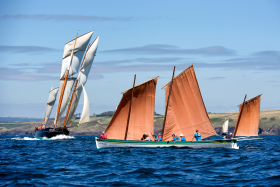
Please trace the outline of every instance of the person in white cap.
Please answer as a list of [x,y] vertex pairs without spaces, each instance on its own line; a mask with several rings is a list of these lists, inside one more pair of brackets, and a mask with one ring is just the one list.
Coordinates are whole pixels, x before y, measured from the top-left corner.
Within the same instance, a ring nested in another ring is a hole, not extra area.
[[183,134],[181,133],[180,135],[181,141],[186,141],[186,140]]

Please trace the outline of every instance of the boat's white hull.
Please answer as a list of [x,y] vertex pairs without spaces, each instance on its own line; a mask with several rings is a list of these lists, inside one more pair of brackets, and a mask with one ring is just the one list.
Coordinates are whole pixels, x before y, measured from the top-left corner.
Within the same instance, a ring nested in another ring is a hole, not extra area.
[[239,149],[239,148],[236,143],[236,141],[225,141],[221,140],[213,141],[200,141],[192,142],[188,141],[184,142],[178,141],[179,142],[168,141],[160,142],[156,142],[150,141],[152,142],[142,141],[133,141],[113,140],[101,140],[97,138],[96,139],[96,143],[97,149],[104,148],[110,148],[114,147],[125,148],[131,147],[132,148],[150,148],[167,147],[196,148],[215,148],[222,147],[224,148]]
[[250,140],[263,139],[259,137],[236,137],[238,138],[233,138],[236,139],[238,141],[246,141]]

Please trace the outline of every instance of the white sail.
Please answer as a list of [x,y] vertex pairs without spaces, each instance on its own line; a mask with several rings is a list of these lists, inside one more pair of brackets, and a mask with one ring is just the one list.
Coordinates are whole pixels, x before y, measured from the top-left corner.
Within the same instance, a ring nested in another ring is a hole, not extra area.
[[92,65],[97,49],[99,40],[99,35],[92,44],[86,54],[86,58],[82,68],[81,69],[79,75],[79,82],[77,88],[81,88],[81,85],[85,85],[86,82]]
[[[80,51],[78,52],[73,54],[72,62],[70,67],[69,70],[68,77],[69,77],[76,74],[77,73],[78,73],[80,67],[81,61],[83,57],[84,53],[84,51]],[[71,56],[72,55],[68,56],[62,60],[61,76],[60,77],[61,79],[65,77],[65,74],[70,64],[71,60]]]
[[92,63],[96,54],[96,53],[98,46],[99,40],[99,36],[98,36],[91,45],[87,52],[85,61],[82,68],[85,69]]
[[82,87],[78,89],[77,88],[74,94],[71,106],[69,112],[66,124],[69,124],[73,115],[74,115],[74,111],[75,112],[78,105],[79,100],[83,89],[82,88]]
[[56,98],[59,88],[54,88],[56,89],[52,89],[49,93],[49,95],[47,105],[45,116],[44,121],[43,123],[46,124],[50,115],[55,102]]
[[[77,38],[76,44],[75,46],[74,53],[78,52],[79,51],[84,51],[86,48],[90,40],[93,33],[93,31],[91,31]],[[71,40],[70,42],[66,43],[64,48],[63,59],[68,56],[71,55],[72,52],[74,47],[75,41],[75,39]]]
[[92,64],[97,50],[99,39],[99,35],[94,41],[88,50],[86,54],[86,58],[85,59],[84,64],[79,73],[79,82],[77,86],[76,90],[74,94],[71,106],[69,112],[67,122],[66,124],[68,124],[73,116],[78,104],[82,91],[82,85],[85,85],[88,76],[91,69]]
[[223,125],[223,133],[228,133],[228,124],[229,120],[226,120]]
[[90,118],[89,107],[89,102],[87,94],[85,89],[84,86],[82,86],[84,95],[84,104],[82,114],[80,119],[79,124],[81,124],[85,123],[90,122]]
[[[75,81],[76,81],[76,78],[73,78],[69,79],[68,77],[67,82],[64,93],[62,100],[60,109],[59,114],[57,119],[55,119],[54,124],[56,124],[57,120],[58,119],[60,118],[64,111],[67,105],[68,99],[69,101],[68,97],[70,96],[71,90]],[[59,89],[60,87],[58,98],[60,98],[61,92],[64,82],[64,80],[60,80],[60,85]]]

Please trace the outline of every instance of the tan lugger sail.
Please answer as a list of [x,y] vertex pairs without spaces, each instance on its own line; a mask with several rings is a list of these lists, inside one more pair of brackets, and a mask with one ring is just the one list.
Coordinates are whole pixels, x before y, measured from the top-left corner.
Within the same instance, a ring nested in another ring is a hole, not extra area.
[[[132,103],[128,129],[127,134],[127,140],[139,140],[142,138],[143,134],[148,133],[153,141],[154,126],[153,128],[154,116],[155,96],[157,80],[158,76],[154,78],[136,86],[134,88]],[[130,104],[132,96],[132,88],[125,91],[114,115],[107,128],[105,132],[107,135],[108,139],[116,139],[125,140],[125,134],[126,130],[129,111]]]
[[[191,141],[197,128],[201,135],[202,139],[209,137],[216,134],[216,133],[212,125],[206,110],[194,70],[193,65],[191,65],[173,79],[170,98],[167,112],[166,121],[163,131],[163,140],[166,141],[172,140],[172,134],[178,135],[182,133],[185,137],[187,141]],[[166,85],[165,92],[165,106],[166,108],[169,92],[170,86],[170,82]]]
[[[238,113],[239,124],[238,121],[235,129],[234,136],[258,136],[259,118],[260,114],[260,110],[261,94],[247,101],[243,104],[243,103],[237,106],[239,106],[239,115]],[[243,105],[243,110],[242,108]]]

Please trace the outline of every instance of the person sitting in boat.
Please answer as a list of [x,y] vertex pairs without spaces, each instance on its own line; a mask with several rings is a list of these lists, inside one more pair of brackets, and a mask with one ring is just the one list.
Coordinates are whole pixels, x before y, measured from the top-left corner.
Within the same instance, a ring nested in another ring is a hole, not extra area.
[[192,139],[192,143],[194,138],[196,138],[196,141],[201,141],[202,139],[201,138],[201,134],[200,134],[198,129],[197,128],[195,135],[194,133],[194,137]]
[[232,137],[232,133],[229,133],[226,137],[225,135],[225,139],[231,139]]
[[106,133],[105,135],[105,131],[103,131],[99,138],[100,139],[108,139]]
[[146,137],[145,141],[151,141],[151,139],[148,134],[149,133],[144,134],[146,135]]
[[180,141],[180,139],[178,135],[176,137],[175,134],[172,134],[173,141]]
[[186,140],[183,134],[181,133],[180,135],[181,141],[186,141]]
[[43,124],[42,128],[45,129],[45,124]]
[[41,124],[38,128],[38,130],[41,130],[42,129],[42,125]]
[[35,127],[35,133],[38,129],[38,127]]
[[160,133],[159,132],[155,140],[158,141],[162,141],[162,138]]
[[143,138],[142,136],[141,140],[145,140],[146,138],[146,134],[143,134]]

